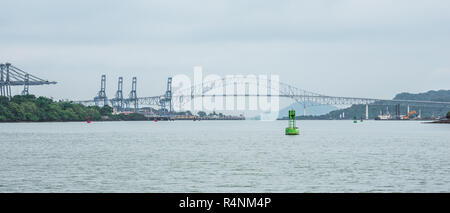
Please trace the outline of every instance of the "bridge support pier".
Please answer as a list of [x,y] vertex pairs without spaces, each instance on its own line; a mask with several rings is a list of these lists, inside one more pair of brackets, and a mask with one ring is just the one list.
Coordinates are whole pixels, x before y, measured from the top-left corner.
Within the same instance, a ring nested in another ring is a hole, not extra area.
[[366,104],[366,120],[370,119],[369,118],[368,104]]

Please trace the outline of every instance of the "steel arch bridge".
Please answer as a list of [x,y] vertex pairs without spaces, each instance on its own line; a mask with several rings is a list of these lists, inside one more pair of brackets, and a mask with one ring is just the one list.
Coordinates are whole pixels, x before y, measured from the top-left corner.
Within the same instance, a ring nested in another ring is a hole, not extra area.
[[[226,94],[220,93],[221,90],[217,90],[218,87],[224,87],[224,89],[231,84],[247,89],[252,83],[244,78],[224,78],[211,81],[209,81],[173,92],[172,99],[176,98],[183,99],[187,97],[192,99],[198,97],[218,97],[222,96],[251,97],[258,97],[262,96],[271,97],[289,98],[297,102],[309,105],[313,104],[320,105],[342,105],[365,104],[399,104],[420,106],[423,105],[433,105],[450,106],[450,102],[427,101],[413,100],[398,100],[400,99],[392,100],[388,99],[366,98],[342,96],[333,96],[325,95],[301,89],[291,85],[278,81],[272,81],[271,79],[267,79],[268,84],[263,84],[263,89],[267,89],[267,92],[262,93],[258,90],[252,92],[246,91],[238,91],[232,94]],[[262,86],[258,83],[256,83],[258,88]],[[220,91],[216,94],[214,91]],[[226,84],[222,84],[225,80]]]
[[[368,105],[390,105],[394,104],[418,106],[427,106],[446,107],[450,108],[450,102],[427,101],[411,100],[394,100],[371,98],[350,97],[342,96],[330,96],[304,90],[282,82],[267,79],[266,83],[263,83],[242,78],[225,78],[208,81],[195,85],[189,85],[183,88],[172,88],[172,78],[168,78],[167,89],[163,95],[144,97],[137,97],[122,99],[126,106],[138,105],[153,106],[160,107],[164,112],[173,113],[173,102],[185,104],[196,98],[213,97],[221,97],[223,98],[232,96],[237,97],[267,97],[286,98],[291,99],[306,106],[323,105],[345,105],[347,106],[357,104],[366,105],[366,117],[368,117]],[[74,102],[87,105],[99,105],[93,100]],[[231,86],[236,91],[230,94],[222,92]],[[117,98],[110,100],[109,101],[113,107],[117,101]],[[257,89],[249,90],[250,86],[256,86]],[[134,91],[137,89],[134,86]]]

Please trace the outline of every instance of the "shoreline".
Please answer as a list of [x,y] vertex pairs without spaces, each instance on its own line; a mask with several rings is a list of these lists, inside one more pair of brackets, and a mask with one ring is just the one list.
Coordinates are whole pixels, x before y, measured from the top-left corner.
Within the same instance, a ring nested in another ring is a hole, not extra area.
[[[1,121],[0,124],[5,123],[67,123],[72,122],[83,123],[87,123],[87,121]],[[99,122],[115,122],[134,121],[149,121],[154,122],[154,119],[147,119],[145,120],[91,120],[92,123]],[[245,119],[202,119],[198,120],[194,120],[197,121],[204,121],[202,120],[209,121],[245,121]],[[158,119],[158,121],[195,121],[191,119],[174,119],[170,120],[166,119]]]
[[438,121],[426,122],[424,123],[431,124],[450,124],[450,120],[436,120]]
[[[202,119],[198,120],[186,119],[170,119],[172,120],[164,119],[158,119],[158,121],[260,121],[262,120],[244,119]],[[67,123],[72,122],[83,123],[87,123],[87,121],[1,121],[0,124],[5,123],[59,123]],[[154,119],[146,119],[144,120],[91,120],[92,123],[103,122],[117,122],[138,121],[147,121],[154,122]],[[450,124],[450,120],[422,120],[421,124],[422,123],[427,124]],[[352,121],[350,120],[329,120],[315,119],[311,119],[309,120],[297,120],[300,121]],[[403,121],[421,121],[419,120],[400,120]],[[274,121],[286,121],[282,119],[278,119]],[[379,120],[382,121],[393,121],[391,120]],[[375,120],[368,120],[371,121],[377,121]]]

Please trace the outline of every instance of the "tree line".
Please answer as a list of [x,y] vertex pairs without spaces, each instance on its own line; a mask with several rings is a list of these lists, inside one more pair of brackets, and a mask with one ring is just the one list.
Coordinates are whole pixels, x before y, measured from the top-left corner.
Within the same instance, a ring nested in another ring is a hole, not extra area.
[[10,98],[0,96],[0,122],[29,121],[86,121],[89,115],[91,120],[146,120],[145,116],[140,114],[134,113],[126,115],[122,114],[114,115],[111,106],[105,106],[101,107],[95,106],[86,106],[68,101],[55,101],[52,99],[44,97],[39,97],[37,98],[33,95],[17,95]]

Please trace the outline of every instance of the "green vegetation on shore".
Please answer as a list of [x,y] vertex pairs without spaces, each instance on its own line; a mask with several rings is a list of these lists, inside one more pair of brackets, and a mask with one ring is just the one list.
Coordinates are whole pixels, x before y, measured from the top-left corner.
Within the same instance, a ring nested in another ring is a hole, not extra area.
[[449,119],[450,119],[450,111],[446,114],[446,118]]
[[112,115],[112,107],[106,106],[102,107],[92,106],[87,107],[80,104],[76,104],[68,101],[54,101],[50,98],[42,97],[37,98],[33,95],[29,95],[23,96],[17,95],[9,99],[6,97],[0,97],[0,122],[31,121],[86,121],[89,115],[92,121],[101,120],[143,120],[147,119],[143,115],[135,113],[124,115],[126,114]]

